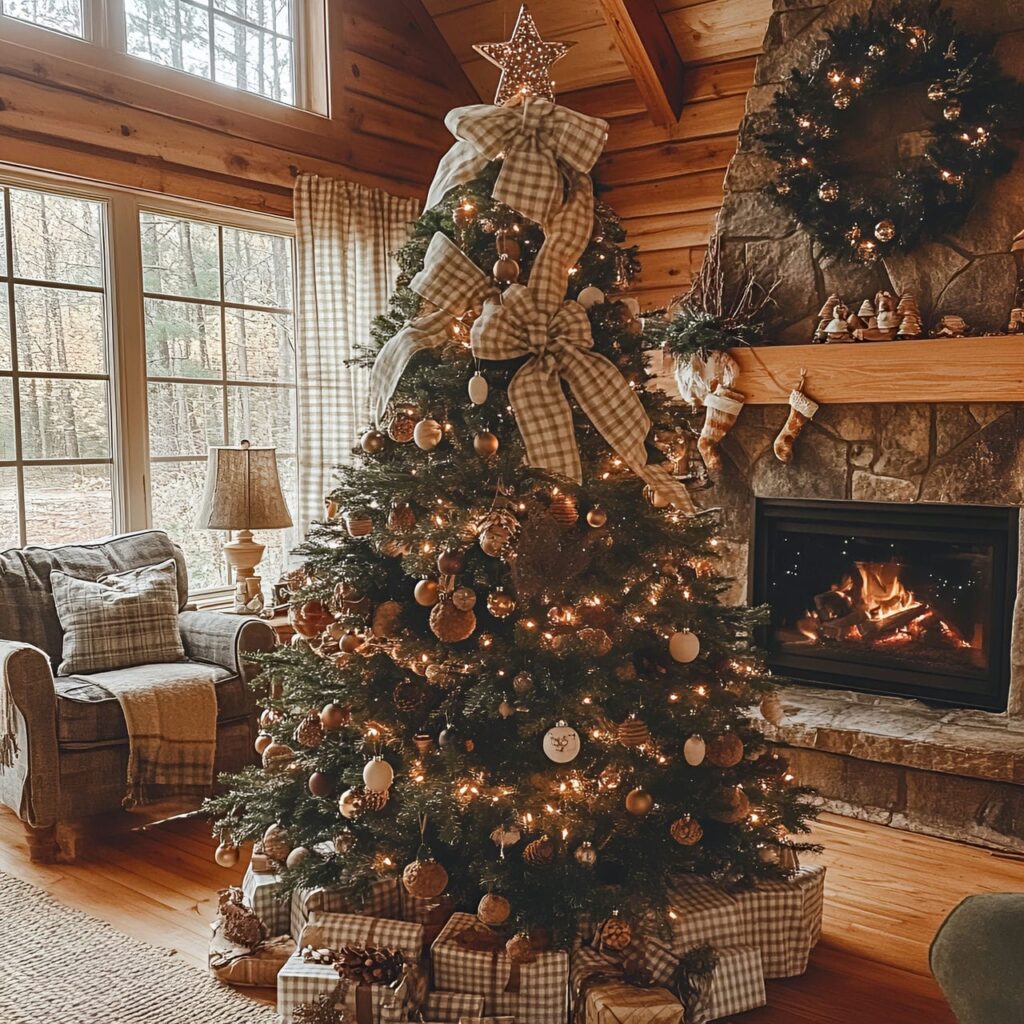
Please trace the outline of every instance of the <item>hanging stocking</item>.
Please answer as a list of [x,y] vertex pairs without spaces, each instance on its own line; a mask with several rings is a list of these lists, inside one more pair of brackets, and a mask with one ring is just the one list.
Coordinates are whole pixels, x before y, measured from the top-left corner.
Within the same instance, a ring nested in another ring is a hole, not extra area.
[[705,396],[704,401],[706,417],[698,442],[698,448],[710,474],[717,474],[721,468],[721,458],[718,451],[718,445],[735,422],[743,406],[744,396],[739,392],[719,384],[714,391]]
[[789,400],[790,410],[787,420],[775,441],[773,446],[776,457],[784,463],[790,462],[793,455],[795,441],[808,421],[812,419],[820,407],[803,392],[805,375],[801,374],[800,385],[790,393]]

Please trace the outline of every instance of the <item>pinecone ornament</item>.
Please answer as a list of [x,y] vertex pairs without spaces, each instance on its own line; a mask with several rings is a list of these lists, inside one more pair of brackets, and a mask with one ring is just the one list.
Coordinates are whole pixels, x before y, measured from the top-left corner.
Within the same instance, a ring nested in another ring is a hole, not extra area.
[[527,865],[538,868],[546,868],[553,865],[555,858],[555,849],[554,845],[548,836],[544,835],[528,844],[523,851],[523,860]]
[[676,819],[670,827],[670,835],[675,842],[683,846],[693,846],[700,842],[703,836],[703,830],[698,821],[687,815]]
[[630,924],[617,916],[609,917],[601,926],[599,933],[599,946],[619,952],[629,946],[632,941],[632,932]]
[[254,911],[245,905],[242,890],[236,887],[231,887],[219,892],[218,915],[218,926],[223,936],[231,943],[251,951],[267,937],[267,930]]
[[349,947],[341,949],[334,965],[335,969],[342,978],[357,984],[391,984],[398,981],[402,976],[405,964],[405,957],[399,950],[387,948],[365,947]]
[[296,727],[294,735],[296,741],[304,747],[313,748],[319,747],[323,739],[324,730],[322,721],[319,713],[311,710]]

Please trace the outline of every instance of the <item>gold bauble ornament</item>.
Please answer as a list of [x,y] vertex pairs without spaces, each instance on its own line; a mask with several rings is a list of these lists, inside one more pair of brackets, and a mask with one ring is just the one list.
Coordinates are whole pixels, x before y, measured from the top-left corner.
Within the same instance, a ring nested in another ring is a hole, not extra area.
[[743,790],[737,786],[722,786],[713,795],[709,816],[720,823],[733,824],[744,818],[750,810],[750,802]]
[[676,661],[682,663],[692,663],[700,654],[700,641],[696,634],[686,630],[680,630],[671,635],[669,642],[669,654]]
[[330,777],[324,772],[316,771],[312,773],[307,781],[307,787],[311,795],[318,798],[325,798],[330,794],[332,787]]
[[257,737],[254,744],[256,753],[262,757],[262,756],[266,749],[273,741],[272,735],[265,733],[260,733]]
[[388,436],[394,441],[398,443],[406,443],[412,440],[414,435],[416,423],[415,419],[411,416],[406,414],[398,414],[391,421],[388,428]]
[[529,934],[525,932],[518,932],[507,941],[505,948],[509,961],[514,964],[526,964],[535,961],[536,957]]
[[320,713],[321,722],[325,730],[334,731],[341,729],[347,722],[349,717],[349,713],[348,709],[336,703],[331,702],[324,706]]
[[479,544],[484,553],[492,557],[498,557],[505,547],[511,536],[511,531],[506,527],[499,524],[493,524],[484,528],[479,535]]
[[437,603],[439,591],[437,582],[430,579],[425,579],[418,581],[414,588],[414,598],[417,604],[424,607],[432,607]]
[[318,713],[314,711],[306,715],[296,728],[294,735],[297,742],[306,747],[315,748],[319,747],[323,739],[324,728]]
[[419,421],[415,426],[413,436],[416,446],[422,450],[431,450],[439,444],[443,436],[443,430],[440,423],[435,420],[428,418]]
[[290,746],[277,742],[273,742],[267,746],[262,755],[262,761],[264,769],[270,772],[277,772],[285,770],[295,759],[295,752]]
[[511,913],[511,905],[505,897],[494,893],[487,893],[481,899],[478,905],[477,916],[482,923],[488,926],[499,926],[507,921]]
[[220,867],[227,868],[232,868],[238,863],[239,857],[239,849],[228,838],[224,838],[217,847],[214,854],[215,861]]
[[456,608],[462,611],[468,611],[475,607],[477,600],[477,596],[474,590],[468,587],[460,587],[453,592],[452,597],[452,602]]
[[742,740],[735,732],[726,731],[708,741],[706,747],[706,758],[712,765],[722,768],[730,768],[739,764],[743,757],[744,751]]
[[385,447],[386,441],[386,436],[378,430],[372,429],[365,432],[361,437],[360,444],[364,452],[371,454],[379,453]]
[[576,500],[571,494],[559,493],[552,498],[548,511],[552,518],[562,526],[572,526],[578,519],[578,509]]
[[283,863],[286,859],[292,848],[287,831],[279,824],[275,823],[269,826],[263,835],[261,843],[264,853],[272,860]]
[[670,827],[670,835],[675,842],[683,846],[693,846],[700,842],[703,835],[703,830],[699,823],[688,814],[675,820]]
[[607,513],[602,509],[595,507],[589,510],[586,517],[588,524],[595,529],[603,528],[607,522]]
[[653,807],[654,803],[653,799],[649,792],[642,787],[638,787],[631,790],[625,797],[625,806],[627,811],[631,814],[639,817],[644,816],[650,812]]
[[598,857],[595,849],[590,841],[584,841],[574,852],[574,859],[582,866],[588,868],[592,867],[596,864]]
[[529,866],[537,868],[546,868],[553,865],[555,858],[555,849],[554,845],[548,836],[545,835],[528,843],[523,852],[523,860]]
[[402,875],[402,883],[408,893],[413,897],[431,899],[441,895],[447,887],[449,879],[448,874],[444,867],[431,857],[418,858],[404,867]]
[[374,611],[372,619],[372,627],[374,635],[387,639],[392,639],[398,636],[401,630],[403,610],[401,602],[390,600],[381,603]]
[[476,616],[472,610],[459,610],[451,600],[440,600],[430,613],[429,622],[431,630],[438,639],[445,643],[454,643],[469,639],[476,627]]
[[514,598],[511,595],[499,589],[491,592],[487,598],[487,610],[494,618],[504,619],[514,612],[516,605]]
[[443,574],[448,575],[453,575],[463,571],[465,564],[465,556],[463,552],[455,549],[447,549],[442,551],[438,554],[437,561],[438,571]]
[[341,796],[338,803],[339,811],[343,817],[350,820],[354,820],[363,812],[364,808],[363,791],[359,788],[353,787],[346,790]]
[[498,452],[499,446],[499,439],[493,432],[487,431],[483,431],[475,435],[473,443],[475,452],[480,456],[486,458],[492,457]]
[[651,743],[651,734],[645,722],[633,713],[617,727],[617,741],[627,747],[637,747]]
[[602,923],[599,930],[599,945],[618,952],[629,946],[632,941],[632,934],[631,927],[628,922],[614,915]]
[[505,254],[499,256],[492,269],[493,276],[496,282],[500,284],[510,284],[518,280],[520,269],[518,262]]
[[874,230],[875,237],[880,241],[885,242],[889,242],[895,237],[896,231],[895,225],[893,221],[889,219],[883,219],[876,224]]

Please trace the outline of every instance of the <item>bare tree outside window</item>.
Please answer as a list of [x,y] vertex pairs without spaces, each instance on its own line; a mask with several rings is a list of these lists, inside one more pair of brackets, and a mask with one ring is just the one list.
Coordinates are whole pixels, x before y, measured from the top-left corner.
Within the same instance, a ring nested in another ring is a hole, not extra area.
[[113,451],[111,441],[110,332],[107,320],[107,269],[104,246],[106,208],[104,204],[67,195],[29,189],[0,187],[0,462],[0,549],[32,543],[59,543],[71,537],[84,540],[109,535],[114,529]]
[[127,49],[129,54],[288,104],[295,104],[295,0],[125,0],[125,14]]
[[83,0],[0,0],[0,14],[37,25],[41,27],[84,38]]
[[[148,384],[152,525],[165,529],[185,548],[194,588],[214,588],[229,583],[221,551],[224,535],[194,527],[195,516],[204,485],[208,445],[250,440],[253,444],[276,446],[284,493],[293,510],[297,503],[292,242],[288,237],[143,212],[141,218]],[[269,531],[258,539],[268,546],[260,569],[267,580],[276,579],[284,566],[288,550],[299,541],[294,531]]]

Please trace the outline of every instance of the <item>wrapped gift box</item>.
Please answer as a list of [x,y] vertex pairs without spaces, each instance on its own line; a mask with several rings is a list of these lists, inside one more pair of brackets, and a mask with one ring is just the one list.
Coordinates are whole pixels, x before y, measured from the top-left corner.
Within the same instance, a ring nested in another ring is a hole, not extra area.
[[762,882],[756,889],[737,893],[734,897],[743,922],[742,945],[757,947],[761,952],[765,978],[789,977],[801,974],[806,970],[810,951],[820,938],[824,895],[825,866],[800,867],[790,879]]
[[417,923],[351,914],[321,913],[302,930],[298,944],[300,950],[307,945],[338,950],[346,946],[396,949],[403,953],[409,964],[417,964],[421,957],[424,947],[424,927]]
[[357,906],[350,897],[330,888],[301,888],[293,891],[290,907],[290,917],[285,929],[298,941],[303,929],[316,915],[324,913],[357,914],[396,920],[402,918],[402,912],[399,891],[401,887],[397,879],[383,879],[373,884],[366,901],[361,907]]
[[274,872],[255,871],[251,863],[247,868],[241,884],[246,903],[258,916],[271,936],[289,934],[289,924],[290,910],[288,897],[280,897],[281,887],[281,877]]
[[481,927],[474,914],[454,913],[432,945],[431,954],[434,989],[476,993],[484,997],[487,1016],[514,1016],[518,1024],[557,1024],[567,1017],[568,953],[562,949],[539,953],[535,961],[525,964],[513,964],[504,951],[504,941],[497,942],[493,949],[470,948],[466,943],[466,935]]
[[433,991],[427,994],[421,1013],[424,1020],[444,1024],[457,1024],[464,1019],[482,1017],[484,1013],[484,996],[470,993]]
[[415,897],[411,895],[399,884],[399,901],[400,911],[398,915],[402,920],[423,924],[426,944],[430,945],[436,939],[454,911],[454,904],[450,898],[444,895],[431,899]]
[[716,947],[718,962],[713,973],[710,986],[693,1017],[698,1024],[737,1014],[765,1005],[766,997],[760,951],[751,947]]
[[[403,986],[396,988],[382,985],[358,986],[342,981],[332,965],[306,963],[300,954],[294,954],[284,965],[277,977],[277,1011],[281,1024],[292,1024],[296,1007],[315,1001],[319,996],[337,994],[337,1006],[345,1006],[355,1024],[395,1024],[408,1019],[411,1010]],[[371,1019],[366,1022],[364,1014],[368,1012]]]
[[681,875],[674,878],[669,888],[670,908],[671,947],[677,958],[697,946],[709,943],[717,948],[744,944],[746,933],[743,917],[734,896],[701,878],[689,875]]
[[295,952],[295,942],[289,935],[281,935],[265,941],[252,951],[231,943],[217,930],[212,938],[208,956],[208,965],[211,972],[219,981],[236,986],[251,987],[274,987],[277,982],[277,977],[284,965]]

